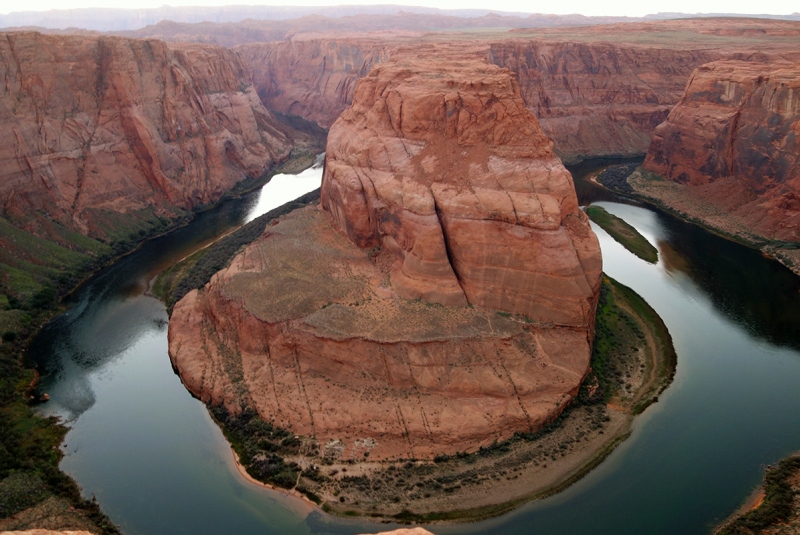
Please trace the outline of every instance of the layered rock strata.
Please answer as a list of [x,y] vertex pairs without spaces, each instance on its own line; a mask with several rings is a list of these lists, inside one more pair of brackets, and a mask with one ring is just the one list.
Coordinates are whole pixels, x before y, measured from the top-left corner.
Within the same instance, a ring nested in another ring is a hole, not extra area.
[[[727,60],[705,64],[695,71],[680,102],[656,130],[643,168],[684,186],[679,192],[672,192],[665,202],[734,234],[733,225],[753,235],[773,240],[800,242],[800,93],[800,64],[787,62],[755,63]],[[680,199],[684,196],[690,198],[692,207]]]
[[379,40],[314,39],[297,41],[247,44],[235,47],[250,69],[257,92],[267,109],[289,115],[296,115],[318,124],[327,130],[345,109],[351,105],[356,85],[377,64],[388,59],[396,45]]
[[0,90],[0,194],[4,216],[25,229],[35,229],[37,220],[49,220],[91,236],[103,238],[142,211],[160,216],[175,208],[188,209],[214,201],[244,177],[259,177],[269,166],[287,157],[291,144],[277,122],[262,105],[250,81],[246,67],[237,55],[225,48],[197,45],[168,46],[161,41],[100,37],[73,37],[20,32],[0,34],[0,72],[5,82]]
[[[654,128],[661,123],[678,100],[693,69],[702,64],[720,58],[719,52],[615,45],[607,43],[556,42],[533,40],[509,40],[488,43],[460,43],[462,48],[475,49],[492,63],[512,70],[516,75],[525,105],[537,116],[544,131],[554,142],[558,153],[567,160],[593,156],[642,154],[646,151]],[[271,43],[255,43],[235,47],[250,67],[258,93],[268,108],[282,113],[298,115],[328,128],[352,102],[357,81],[368,73],[373,66],[412,46],[406,43],[371,38],[351,39],[328,38]],[[417,45],[421,54],[429,53],[429,45]]]
[[493,43],[490,50],[491,61],[514,72],[518,79],[523,100],[536,115],[544,132],[554,141],[558,153],[567,161],[589,156],[594,157],[616,155],[631,156],[646,153],[654,129],[662,122],[683,93],[687,80],[695,68],[702,64],[719,58],[718,51],[627,46],[602,42],[553,42],[529,40]]
[[415,61],[383,63],[358,84],[354,105],[331,129],[323,188],[323,211],[313,206],[296,211],[270,227],[200,291],[193,291],[175,305],[169,329],[170,356],[187,387],[206,402],[225,405],[234,414],[245,407],[255,408],[261,417],[307,438],[302,448],[306,454],[352,459],[425,458],[473,449],[522,431],[536,430],[557,415],[575,395],[588,370],[594,313],[600,282],[600,249],[577,203],[571,180],[528,110],[510,73],[481,61]]

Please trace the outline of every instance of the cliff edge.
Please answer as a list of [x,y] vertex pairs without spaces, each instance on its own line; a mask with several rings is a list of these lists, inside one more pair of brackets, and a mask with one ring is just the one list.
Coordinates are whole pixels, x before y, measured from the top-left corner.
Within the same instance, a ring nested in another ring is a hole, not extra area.
[[108,240],[138,220],[174,214],[175,209],[187,209],[214,202],[243,178],[261,176],[271,165],[287,157],[292,144],[258,99],[245,66],[236,54],[220,47],[197,45],[168,45],[158,40],[47,35],[32,32],[0,33],[0,74],[5,81],[0,96],[0,199],[4,217],[16,226],[58,241],[57,232],[49,230],[49,221],[91,237]]

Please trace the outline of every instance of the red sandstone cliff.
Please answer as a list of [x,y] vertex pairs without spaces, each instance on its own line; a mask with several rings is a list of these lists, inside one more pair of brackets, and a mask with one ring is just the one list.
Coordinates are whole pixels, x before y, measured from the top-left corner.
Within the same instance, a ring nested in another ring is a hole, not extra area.
[[800,241],[800,97],[800,64],[776,62],[768,64],[733,61],[719,61],[699,67],[693,75],[680,102],[656,130],[644,165],[645,169],[687,186],[686,194],[703,200],[734,218],[756,235],[779,240]]
[[[462,43],[465,48],[480,47],[489,61],[512,70],[516,74],[524,102],[538,117],[543,130],[555,143],[557,150],[566,160],[589,156],[642,154],[646,151],[652,132],[678,100],[693,69],[701,64],[718,58],[719,54],[709,51],[677,50],[614,45],[606,43],[585,43],[520,40],[506,40],[486,44]],[[385,60],[398,50],[408,50],[416,45],[422,52],[430,45],[417,45],[391,40],[329,38],[243,45],[236,48],[250,67],[259,96],[269,109],[310,119],[327,128],[351,104],[356,83],[374,65]]]
[[0,201],[4,216],[25,228],[34,229],[36,219],[52,220],[90,236],[104,238],[125,224],[126,219],[168,214],[175,207],[187,209],[216,200],[242,178],[259,176],[272,164],[287,157],[291,145],[257,97],[245,66],[236,54],[223,48],[198,45],[168,46],[161,41],[100,37],[69,37],[28,32],[0,34],[0,72],[4,83],[0,91]]
[[508,41],[491,44],[490,61],[515,72],[526,104],[537,116],[544,132],[554,141],[557,151],[566,161],[587,156],[634,155],[646,153],[654,128],[662,122],[682,94],[691,72],[699,65],[718,58],[718,53],[711,51],[625,46],[606,43],[527,41]]
[[285,114],[297,115],[314,122],[327,129],[351,103],[357,82],[371,70],[374,65],[387,59],[396,46],[380,40],[355,40],[322,39],[282,42],[246,44],[235,48],[250,69],[257,92],[268,109]]
[[314,206],[296,211],[272,225],[201,290],[191,292],[175,305],[169,328],[170,356],[188,389],[204,400],[238,412],[243,407],[254,407],[262,417],[303,436],[305,454],[359,459],[422,458],[474,449],[518,432],[538,429],[559,414],[577,392],[589,366],[593,324],[601,274],[600,247],[578,205],[572,181],[530,111],[526,110],[511,72],[461,54],[454,59],[397,59],[381,64],[359,82],[353,105],[331,128],[323,183],[323,213]]

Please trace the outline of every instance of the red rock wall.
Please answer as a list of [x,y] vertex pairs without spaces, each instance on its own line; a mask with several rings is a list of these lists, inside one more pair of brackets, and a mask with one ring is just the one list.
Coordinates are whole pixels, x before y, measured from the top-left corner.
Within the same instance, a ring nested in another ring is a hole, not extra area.
[[159,214],[174,207],[186,209],[212,202],[244,177],[261,175],[271,165],[287,157],[291,144],[258,99],[245,66],[236,54],[223,48],[198,45],[168,46],[160,41],[102,37],[95,38],[48,35],[26,32],[0,34],[0,75],[4,81],[0,91],[0,198],[5,216],[23,225],[36,218],[50,219],[94,237],[104,237],[109,230],[109,214],[129,214],[142,209]]
[[392,297],[383,264],[338,233],[315,206],[298,210],[269,225],[262,237],[242,250],[226,268],[217,273],[202,291],[192,291],[175,305],[169,327],[169,348],[172,362],[188,389],[205,402],[225,406],[234,414],[246,407],[255,408],[263,419],[324,444],[341,439],[344,459],[364,459],[359,442],[375,440],[369,460],[393,458],[431,458],[438,454],[468,451],[510,437],[515,431],[534,432],[557,416],[576,394],[589,368],[591,345],[587,328],[561,327],[524,322],[480,308],[438,306]]
[[386,60],[394,47],[377,41],[325,39],[317,40],[248,44],[234,48],[241,55],[252,73],[254,84],[260,97],[267,108],[285,114],[297,115],[312,121],[327,129],[352,102],[353,94],[358,80],[367,74],[376,63]]
[[[312,332],[300,321],[265,323],[225,296],[221,279],[208,284],[203,294],[193,291],[176,304],[169,326],[171,360],[188,390],[205,402],[223,406],[236,414],[245,406],[255,407],[263,419],[321,441],[343,439],[348,445],[345,457],[360,460],[359,452],[350,446],[355,438],[371,437],[379,442],[370,459],[403,458],[426,458],[474,449],[511,436],[513,432],[538,430],[559,414],[576,394],[588,367],[591,348],[584,331],[560,328],[505,337],[380,343],[357,337],[335,339]],[[519,347],[536,347],[534,356]],[[242,357],[232,366],[231,354]]]
[[492,44],[490,51],[490,61],[515,72],[526,104],[537,116],[544,132],[554,141],[557,151],[566,161],[585,156],[636,155],[646,152],[653,131],[665,118],[682,94],[689,76],[696,67],[719,57],[717,52],[625,47],[607,43],[556,42],[540,41],[508,41]]
[[644,164],[645,169],[691,187],[692,193],[735,215],[757,233],[773,239],[800,241],[800,101],[800,63],[755,63],[727,60],[704,65],[695,71],[680,102],[656,130]]
[[[489,61],[515,72],[525,105],[539,118],[543,130],[554,141],[557,152],[566,160],[605,155],[634,155],[646,152],[654,128],[661,123],[678,100],[693,69],[702,64],[720,58],[716,52],[624,47],[606,43],[580,43],[522,40],[507,40],[479,46]],[[267,108],[278,112],[298,115],[328,128],[352,102],[357,81],[368,73],[372,66],[385,60],[398,50],[408,50],[409,46],[367,39],[328,39],[245,45],[236,48],[250,67],[258,93]],[[476,48],[473,42],[464,44],[464,48]]]

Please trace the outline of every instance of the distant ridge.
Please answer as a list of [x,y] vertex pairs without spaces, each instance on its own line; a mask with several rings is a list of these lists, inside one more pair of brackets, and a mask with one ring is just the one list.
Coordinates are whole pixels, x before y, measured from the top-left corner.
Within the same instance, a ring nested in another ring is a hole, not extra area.
[[395,15],[402,12],[407,13],[471,19],[491,15],[503,18],[512,27],[543,27],[589,25],[693,17],[753,17],[789,20],[800,20],[800,12],[789,15],[686,14],[682,13],[661,13],[639,17],[592,17],[575,14],[567,15],[551,15],[481,9],[463,9],[451,10],[390,4],[366,6],[335,6],[331,7],[258,6],[182,7],[165,6],[149,9],[87,8],[67,10],[23,11],[0,15],[0,28],[25,27],[36,27],[48,29],[66,29],[71,28],[95,31],[127,31],[136,30],[165,21],[184,23],[197,23],[201,22],[222,23],[240,22],[247,19],[276,21],[318,15],[333,18],[357,15]]

